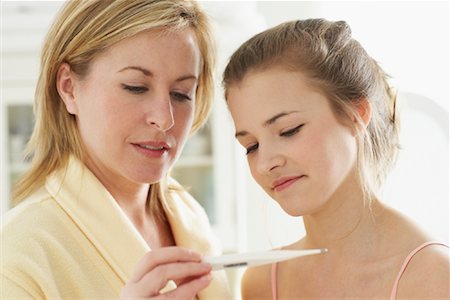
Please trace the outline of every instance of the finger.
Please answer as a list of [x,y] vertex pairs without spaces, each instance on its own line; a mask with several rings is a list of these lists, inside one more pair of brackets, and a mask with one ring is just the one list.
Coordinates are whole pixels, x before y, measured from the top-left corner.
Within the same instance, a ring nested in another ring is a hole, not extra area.
[[130,280],[133,282],[137,282],[146,274],[157,266],[163,264],[186,261],[199,262],[201,259],[201,255],[191,250],[179,247],[164,247],[146,253],[143,257],[138,263],[132,276]]
[[198,293],[209,285],[212,279],[211,274],[207,274],[194,280],[187,282],[173,290],[169,292],[160,295],[156,299],[160,300],[177,299],[193,299]]
[[193,280],[199,278],[199,276],[203,276],[211,272],[212,268],[213,267],[209,264],[204,263],[208,266],[204,266],[208,269],[207,273],[203,274],[201,273],[197,275],[193,276],[183,277],[179,279],[173,279],[177,285],[178,286],[182,285],[185,283]]
[[134,290],[140,295],[157,295],[162,288],[165,287],[169,280],[174,280],[180,282],[186,282],[185,278],[197,278],[208,274],[211,270],[211,265],[204,263],[172,263],[158,266],[144,276],[139,282],[134,284]]

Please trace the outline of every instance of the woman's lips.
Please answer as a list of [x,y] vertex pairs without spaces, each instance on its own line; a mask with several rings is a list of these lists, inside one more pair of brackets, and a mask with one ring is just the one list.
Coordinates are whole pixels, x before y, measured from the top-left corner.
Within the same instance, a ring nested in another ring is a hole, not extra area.
[[156,141],[151,141],[147,142],[144,142],[132,143],[136,150],[141,153],[148,157],[155,158],[159,158],[161,157],[170,150],[170,148],[168,144],[164,142]]
[[272,189],[277,192],[283,191],[289,187],[303,177],[305,176],[303,175],[299,176],[293,176],[283,177],[279,179],[278,179],[272,183]]

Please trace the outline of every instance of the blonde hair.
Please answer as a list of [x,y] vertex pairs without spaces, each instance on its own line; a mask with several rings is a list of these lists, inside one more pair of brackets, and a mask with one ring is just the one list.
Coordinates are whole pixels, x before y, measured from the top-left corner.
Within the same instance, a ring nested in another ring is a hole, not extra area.
[[342,21],[333,22],[322,19],[308,19],[296,21],[286,22],[256,35],[243,44],[232,56],[224,72],[223,81],[225,92],[233,85],[239,84],[249,72],[260,71],[276,66],[280,66],[290,70],[301,72],[327,96],[335,114],[344,124],[349,124],[351,119],[357,119],[362,126],[362,121],[357,112],[357,108],[361,101],[369,101],[372,109],[372,117],[369,124],[363,134],[358,137],[358,170],[365,197],[377,192],[395,162],[398,148],[398,138],[399,122],[396,110],[396,96],[388,82],[388,77],[375,60],[369,56],[360,44],[352,37],[350,28],[346,22]]
[[[79,0],[67,2],[59,14],[48,33],[42,50],[40,74],[35,93],[35,107],[36,123],[25,155],[32,159],[30,169],[14,188],[13,203],[21,201],[43,185],[47,176],[53,172],[67,166],[68,160],[71,154],[83,161],[83,147],[74,116],[68,113],[58,93],[56,86],[57,71],[62,63],[68,63],[73,71],[82,77],[88,73],[90,64],[97,56],[115,43],[144,31],[154,29],[162,29],[168,32],[191,28],[195,33],[201,54],[202,66],[198,83],[193,125],[191,129],[191,135],[205,123],[211,108],[214,91],[213,77],[215,58],[215,49],[208,17],[194,0]],[[163,179],[161,183],[151,184],[149,200],[150,206],[159,202],[154,200],[168,192]]]

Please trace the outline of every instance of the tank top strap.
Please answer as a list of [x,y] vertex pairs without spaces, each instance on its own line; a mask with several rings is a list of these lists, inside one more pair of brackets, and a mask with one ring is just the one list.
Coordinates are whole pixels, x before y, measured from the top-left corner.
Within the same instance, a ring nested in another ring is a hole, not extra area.
[[395,280],[393,288],[391,292],[390,299],[391,300],[395,300],[397,295],[397,291],[399,282],[409,263],[414,256],[415,255],[420,251],[425,248],[432,245],[440,245],[449,248],[448,246],[442,243],[433,241],[431,242],[426,242],[422,244],[409,253],[409,254],[405,259],[397,276]]
[[273,300],[277,300],[277,263],[273,263],[271,266],[271,284],[272,298]]

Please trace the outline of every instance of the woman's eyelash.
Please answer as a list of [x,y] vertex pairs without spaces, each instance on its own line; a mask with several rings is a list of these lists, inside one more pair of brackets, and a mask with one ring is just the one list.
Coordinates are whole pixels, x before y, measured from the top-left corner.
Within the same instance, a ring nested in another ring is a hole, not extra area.
[[132,86],[130,85],[122,84],[123,89],[128,91],[134,94],[142,94],[148,91],[148,88],[144,86]]
[[192,101],[192,98],[186,94],[181,93],[177,92],[171,92],[171,96],[174,100],[182,102],[191,101]]
[[[142,94],[148,91],[149,90],[147,87],[143,86],[135,86],[124,84],[122,84],[123,89],[128,91],[134,94]],[[177,92],[171,92],[170,94],[172,99],[173,99],[180,102],[192,101],[191,97],[185,94]]]
[[248,155],[253,152],[257,150],[258,146],[258,144],[255,144],[247,148],[246,149],[246,155]]
[[281,133],[280,132],[280,136],[287,137],[292,136],[299,132],[301,128],[304,124],[302,124],[300,125],[295,127],[295,128],[285,131]]

